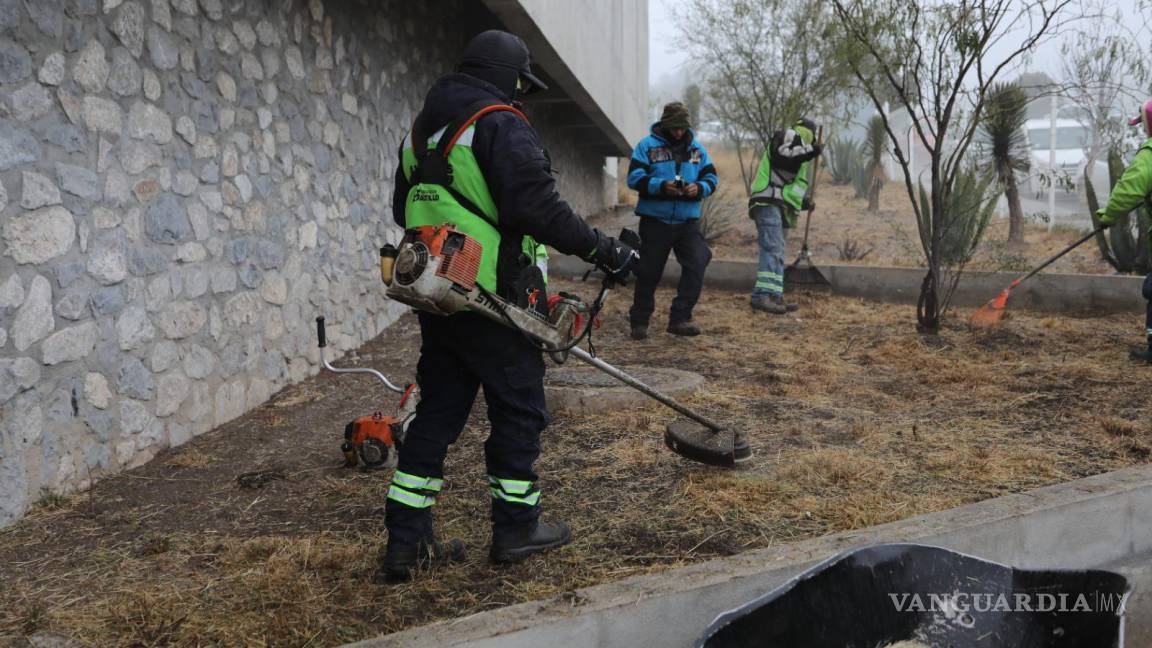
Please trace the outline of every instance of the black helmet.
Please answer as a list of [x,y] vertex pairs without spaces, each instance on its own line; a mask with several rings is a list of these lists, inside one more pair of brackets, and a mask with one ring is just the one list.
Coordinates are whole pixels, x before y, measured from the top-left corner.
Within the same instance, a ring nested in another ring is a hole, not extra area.
[[[529,50],[523,40],[513,34],[499,30],[487,30],[472,38],[464,49],[459,69],[465,72],[490,70],[495,71],[495,75],[482,74],[478,75],[493,83],[510,96],[515,94],[517,76],[529,82],[529,87],[520,89],[522,94],[528,94],[538,89],[545,90],[549,87],[531,72]],[[516,76],[502,73],[509,70],[515,72]]]

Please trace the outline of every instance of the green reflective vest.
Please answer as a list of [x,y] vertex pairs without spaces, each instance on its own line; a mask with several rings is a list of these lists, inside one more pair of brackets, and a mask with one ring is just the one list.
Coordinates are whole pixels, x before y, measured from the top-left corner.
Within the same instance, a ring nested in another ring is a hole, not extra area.
[[[802,163],[797,171],[775,168],[771,165],[772,153],[770,149],[765,151],[759,166],[757,175],[751,188],[750,204],[755,204],[776,201],[781,202],[797,211],[801,210],[808,192],[811,161]],[[812,142],[813,134],[805,128],[793,127],[805,143]]]
[[[476,128],[474,124],[466,129],[448,151],[448,161],[452,188],[479,210],[479,215],[466,207],[443,185],[423,182],[413,184],[408,193],[405,205],[405,221],[407,227],[453,225],[459,231],[475,239],[483,247],[477,283],[490,292],[498,293],[497,264],[502,235],[498,227],[499,215],[485,179],[472,151],[472,143]],[[547,251],[530,237],[524,236],[519,249],[547,276]],[[413,136],[410,131],[404,140],[402,155],[405,178],[411,183],[418,163],[411,140]],[[429,149],[435,149],[446,132],[446,126],[429,137],[425,145]]]

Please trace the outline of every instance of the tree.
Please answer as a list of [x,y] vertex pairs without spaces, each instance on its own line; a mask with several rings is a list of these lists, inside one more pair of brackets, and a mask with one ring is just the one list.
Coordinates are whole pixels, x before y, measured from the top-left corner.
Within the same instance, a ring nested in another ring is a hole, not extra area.
[[684,103],[689,113],[691,123],[696,126],[699,126],[701,122],[700,112],[701,104],[701,90],[698,84],[690,84],[685,91]]
[[1149,79],[1149,69],[1137,35],[1125,25],[1124,17],[1118,8],[1111,14],[1105,14],[1089,22],[1086,29],[1078,32],[1063,45],[1061,61],[1061,95],[1077,108],[1074,116],[1092,136],[1085,144],[1089,171],[1097,160],[1106,159],[1109,151],[1122,148],[1126,134],[1124,119],[1130,106],[1144,100],[1143,90]]
[[676,15],[682,46],[693,59],[708,63],[697,68],[708,112],[717,118],[743,158],[743,145],[766,147],[773,132],[794,122],[797,117],[821,112],[821,108],[831,105],[836,94],[844,91],[850,77],[845,69],[830,57],[832,44],[836,41],[832,14],[825,4],[806,0],[690,0]]
[[[976,215],[952,198],[960,174],[968,169],[965,158],[974,139],[992,86],[1024,56],[1067,26],[1066,11],[1076,0],[954,0],[945,3],[932,0],[831,0],[843,46],[837,59],[849,68],[883,120],[892,151],[902,171],[908,196],[916,216],[927,267],[917,305],[917,323],[922,331],[937,332],[960,277],[975,247],[974,241],[955,241],[957,231],[979,238],[984,229],[970,226]],[[920,179],[914,178],[907,152],[901,148],[902,133],[897,133],[883,107],[888,96],[908,113],[915,138],[928,153],[928,184],[923,201],[916,200]],[[952,241],[951,248],[970,251],[957,257],[945,258],[943,241]],[[989,55],[994,46],[1008,48],[996,61]],[[1018,44],[1007,47],[1008,36]]]
[[1008,243],[1018,245],[1023,244],[1023,215],[1017,181],[1017,172],[1027,172],[1030,168],[1030,152],[1024,128],[1027,117],[1027,96],[1017,83],[1000,83],[993,86],[988,94],[986,115],[981,125],[981,131],[987,151],[987,166],[994,174],[1005,195],[1009,210],[1009,230]]

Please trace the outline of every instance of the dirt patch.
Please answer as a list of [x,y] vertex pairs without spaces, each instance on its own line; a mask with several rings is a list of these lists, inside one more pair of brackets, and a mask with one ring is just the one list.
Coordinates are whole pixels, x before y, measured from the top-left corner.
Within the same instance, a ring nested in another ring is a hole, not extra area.
[[[686,402],[718,420],[745,430],[756,453],[748,469],[729,471],[690,464],[663,448],[661,435],[672,414],[658,405],[578,417],[558,416],[545,435],[540,471],[546,515],[570,521],[577,539],[571,546],[507,569],[487,564],[488,506],[481,443],[487,432],[481,399],[447,463],[447,484],[436,513],[441,534],[467,540],[469,561],[396,587],[374,580],[375,558],[385,539],[381,520],[388,473],[344,470],[338,447],[344,421],[396,403],[372,378],[323,375],[284,390],[266,405],[139,468],[100,482],[91,491],[68,498],[49,497],[21,523],[0,532],[0,643],[41,631],[72,637],[86,645],[332,645],[725,555],[889,521],[1145,462],[1152,446],[1143,382],[1147,368],[1127,363],[1125,344],[1141,340],[1137,315],[1086,319],[1014,312],[1001,331],[988,335],[953,327],[934,339],[915,334],[913,308],[828,296],[799,296],[800,312],[780,318],[751,312],[745,295],[710,292],[696,312],[705,335],[690,340],[667,335],[659,313],[647,341],[628,340],[625,297],[610,303],[596,346],[609,363],[675,367],[703,374],[709,382]],[[359,351],[360,360],[400,381],[412,377],[418,341],[414,318],[407,317]],[[663,314],[672,294],[661,289],[657,301]],[[591,297],[590,285],[560,285]]]

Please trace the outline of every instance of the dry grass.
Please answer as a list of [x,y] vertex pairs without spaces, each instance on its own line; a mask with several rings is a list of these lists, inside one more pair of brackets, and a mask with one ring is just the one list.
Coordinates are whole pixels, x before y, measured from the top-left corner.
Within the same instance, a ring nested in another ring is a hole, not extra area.
[[[567,519],[575,528],[575,544],[518,566],[497,569],[485,560],[488,502],[483,473],[484,414],[479,405],[447,465],[448,483],[437,510],[439,533],[467,540],[468,561],[395,587],[374,580],[375,557],[385,540],[381,516],[388,475],[340,469],[339,440],[342,422],[380,405],[381,389],[370,381],[322,376],[279,394],[271,404],[136,471],[104,480],[90,493],[52,500],[0,536],[0,644],[39,632],[69,636],[88,646],[327,646],[553,595],[566,605],[578,605],[577,588],[799,539],[882,523],[1145,462],[1152,446],[1141,367],[1125,362],[1123,343],[1141,332],[1135,316],[1082,319],[1017,313],[996,333],[978,333],[955,327],[934,338],[916,335],[912,309],[825,296],[801,296],[797,315],[777,318],[751,312],[743,295],[708,293],[696,311],[706,334],[693,340],[667,336],[659,313],[649,341],[626,341],[626,298],[611,302],[596,346],[608,362],[682,367],[707,376],[707,389],[686,401],[747,434],[756,452],[749,468],[731,472],[688,463],[664,449],[660,437],[670,414],[657,405],[557,420],[546,434],[540,463],[546,515]],[[405,365],[388,367],[396,379],[410,375],[416,341],[407,319],[361,351],[374,364],[403,357]],[[279,478],[241,486],[238,475],[275,473]],[[560,281],[556,287],[589,294],[590,287]],[[661,290],[657,299],[662,313],[672,295]]]

